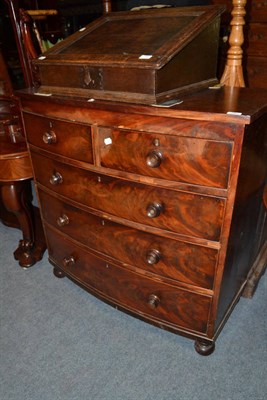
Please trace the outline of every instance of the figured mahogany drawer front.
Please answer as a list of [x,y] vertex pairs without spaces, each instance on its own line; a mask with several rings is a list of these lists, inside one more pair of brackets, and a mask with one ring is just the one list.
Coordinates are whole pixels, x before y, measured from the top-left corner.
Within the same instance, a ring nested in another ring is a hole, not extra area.
[[49,258],[68,274],[78,281],[82,283],[87,289],[112,302],[144,317],[161,322],[169,323],[175,326],[193,330],[200,332],[205,333],[208,319],[211,300],[209,296],[202,295],[153,280],[110,263],[108,264],[99,258],[85,251],[70,241],[63,238],[50,229],[46,228],[48,242]]
[[125,264],[136,266],[140,269],[186,283],[209,289],[213,288],[214,271],[216,266],[217,256],[217,250],[185,243],[150,234],[112,222],[108,220],[100,218],[79,209],[59,200],[40,190],[39,195],[43,211],[43,216],[48,223],[78,241],[97,251],[115,259]]
[[232,143],[228,142],[219,142],[197,138],[181,137],[167,135],[143,133],[134,131],[127,131],[104,128],[100,128],[100,149],[101,165],[110,168],[158,178],[178,181],[205,186],[223,188],[227,188],[232,149]]
[[32,159],[37,181],[58,193],[90,207],[132,221],[162,229],[176,232],[185,235],[219,241],[224,212],[225,200],[217,197],[211,197],[159,188],[154,186],[144,185],[98,174],[85,170],[73,167],[36,154],[32,151]]
[[90,126],[74,123],[61,121],[56,119],[37,116],[24,113],[24,119],[28,142],[45,150],[78,160],[90,163],[93,163],[92,141],[91,136],[91,130]]

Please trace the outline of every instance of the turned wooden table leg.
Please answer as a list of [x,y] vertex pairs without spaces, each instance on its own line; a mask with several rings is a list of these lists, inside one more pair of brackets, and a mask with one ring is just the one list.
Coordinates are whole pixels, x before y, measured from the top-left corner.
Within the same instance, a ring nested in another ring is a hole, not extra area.
[[[41,232],[41,246],[37,249],[38,246],[35,246],[36,239],[34,222],[35,220],[34,209],[31,202],[31,198],[29,198],[29,189],[30,181],[20,181],[18,182],[12,182],[1,185],[1,189],[2,201],[6,209],[11,212],[17,217],[22,233],[23,237],[14,253],[14,257],[19,261],[20,266],[27,268],[31,266],[41,259],[46,247],[44,238]],[[42,227],[40,227],[41,231]]]
[[233,5],[231,25],[231,31],[229,39],[229,43],[230,47],[227,54],[227,59],[224,71],[220,83],[227,86],[234,87],[243,87],[245,86],[243,74],[242,60],[243,54],[242,46],[244,41],[243,26],[245,25],[245,21],[244,17],[246,13],[245,7],[248,0],[233,0]]

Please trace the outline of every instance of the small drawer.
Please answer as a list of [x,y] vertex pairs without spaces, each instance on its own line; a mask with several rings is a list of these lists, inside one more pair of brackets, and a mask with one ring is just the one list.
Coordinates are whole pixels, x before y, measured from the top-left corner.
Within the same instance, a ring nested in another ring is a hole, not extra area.
[[103,260],[82,249],[70,241],[62,238],[60,234],[56,234],[53,230],[46,228],[46,232],[48,241],[49,257],[51,261],[57,265],[70,276],[90,291],[107,300],[115,305],[120,306],[134,314],[141,315],[147,320],[169,325],[179,329],[179,327],[204,333],[206,332],[211,300],[209,296],[202,295],[153,280],[149,278],[127,270],[114,264],[104,262]]
[[[232,151],[232,142],[220,142],[198,138],[146,133],[116,129],[100,128],[99,132],[100,136],[100,161],[102,166],[105,167],[147,176],[205,186],[220,188],[227,188]],[[193,131],[204,129],[195,125],[194,128],[190,128],[188,134],[194,135]]]
[[225,205],[225,200],[217,197],[211,197],[177,191],[127,181],[95,173],[52,160],[48,157],[38,155],[32,152],[32,160],[37,182],[66,197],[100,211],[135,222],[185,235],[219,241]]
[[245,61],[246,64],[245,77],[249,87],[254,87],[263,88],[267,89],[267,58],[260,57],[256,57],[252,56],[254,57],[247,57]]
[[249,17],[250,21],[257,22],[267,22],[267,1],[265,0],[252,0],[248,2],[249,8]]
[[53,153],[59,154],[74,159],[90,163],[93,163],[92,139],[91,136],[91,127],[87,125],[61,121],[57,119],[27,114],[27,113],[23,114],[27,138],[29,143]]
[[247,55],[252,56],[267,57],[267,24],[255,23],[250,23],[248,27],[248,38],[246,52]]
[[189,284],[198,286],[209,289],[213,289],[214,273],[217,261],[217,250],[169,239],[124,226],[96,216],[76,208],[40,190],[39,195],[42,206],[42,211],[44,219],[50,224],[79,242],[98,252],[113,258],[121,263],[133,266],[148,272]]

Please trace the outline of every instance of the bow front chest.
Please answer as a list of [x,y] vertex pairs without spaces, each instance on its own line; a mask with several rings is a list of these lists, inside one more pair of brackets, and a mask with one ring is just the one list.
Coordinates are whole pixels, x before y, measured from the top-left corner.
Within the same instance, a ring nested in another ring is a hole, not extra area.
[[214,342],[237,300],[246,288],[253,269],[266,261],[266,211],[264,207],[264,189],[266,184],[267,136],[266,92],[246,89],[234,90],[221,89],[204,91],[184,98],[182,103],[169,108],[152,106],[37,95],[32,90],[20,92],[25,127],[48,247],[50,261],[54,266],[55,275],[62,277],[66,275],[96,296],[122,310],[157,326],[194,339],[196,350],[201,354],[210,354],[214,348]]

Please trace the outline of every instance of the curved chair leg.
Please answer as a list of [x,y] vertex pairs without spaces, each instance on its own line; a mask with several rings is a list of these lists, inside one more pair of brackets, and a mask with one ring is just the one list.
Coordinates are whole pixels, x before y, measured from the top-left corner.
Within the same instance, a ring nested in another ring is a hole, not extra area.
[[[15,259],[19,261],[19,265],[26,269],[31,266],[41,259],[46,247],[44,237],[42,232],[39,232],[39,238],[41,238],[41,242],[37,247],[36,240],[36,236],[34,208],[31,202],[31,198],[29,195],[30,191],[29,190],[30,181],[20,181],[1,185],[2,200],[6,209],[14,214],[17,218],[22,232],[23,238],[19,241],[19,245],[14,254]],[[37,229],[42,231],[41,223]]]

